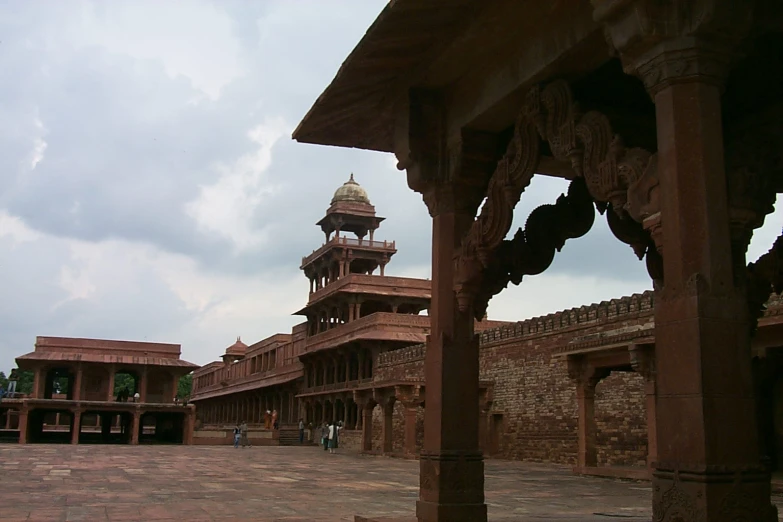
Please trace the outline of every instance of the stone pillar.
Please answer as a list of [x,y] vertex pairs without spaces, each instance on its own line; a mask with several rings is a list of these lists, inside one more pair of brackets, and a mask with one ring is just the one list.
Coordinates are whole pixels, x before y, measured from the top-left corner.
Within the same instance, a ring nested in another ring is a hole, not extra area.
[[147,401],[148,376],[148,372],[146,367],[142,370],[141,374],[139,387],[140,401],[142,403],[146,403]]
[[81,392],[83,385],[83,369],[80,363],[77,368],[76,375],[74,381],[73,387],[72,400],[77,401],[81,400]]
[[[28,420],[29,412],[28,408],[24,407],[19,410],[18,422],[19,438],[19,444],[27,444],[29,441]],[[6,429],[8,429],[10,425],[11,410],[9,409],[7,412],[7,416]]]
[[360,349],[358,356],[358,362],[359,366],[358,371],[358,376],[359,380],[363,380],[365,377],[365,353],[363,349]]
[[141,428],[141,411],[138,407],[134,409],[131,427],[131,445],[138,445]]
[[109,402],[113,402],[115,397],[114,395],[115,375],[116,370],[113,365],[108,368],[109,375],[107,395],[107,399]]
[[73,410],[72,409],[73,417],[73,421],[71,427],[71,444],[78,444],[80,435],[81,425],[81,418],[83,411],[78,408]]
[[185,416],[183,424],[183,445],[191,445],[193,442],[193,434],[195,427],[195,409],[191,406]]
[[[657,128],[659,192],[664,284],[657,294],[655,306],[657,386],[657,432],[658,458],[653,475],[653,517],[657,520],[703,520],[711,522],[738,520],[777,521],[776,509],[771,505],[770,473],[761,464],[751,368],[748,304],[743,285],[744,273],[734,273],[721,116],[721,88],[728,71],[731,43],[722,48],[697,38],[698,28],[689,28],[689,36],[664,39],[633,62],[655,103]],[[720,9],[717,3],[708,2],[714,10]],[[739,18],[735,12],[728,20]]]
[[362,410],[363,414],[362,433],[362,438],[361,451],[368,452],[372,451],[372,442],[373,412],[376,404],[371,400],[363,404]]
[[590,365],[585,356],[568,356],[568,376],[576,382],[577,388],[578,414],[578,439],[577,472],[584,472],[585,468],[597,466],[596,439],[596,428],[594,406],[595,389],[598,383],[610,373],[608,369],[597,369]]
[[407,455],[414,455],[416,452],[416,428],[418,405],[417,403],[403,403],[404,407],[404,450]]
[[390,454],[393,450],[393,416],[395,400],[392,398],[383,401],[382,406],[383,415],[382,430],[382,452],[385,454]]
[[657,460],[657,425],[656,402],[656,378],[654,345],[634,345],[630,347],[630,358],[633,369],[645,378],[646,412],[648,443],[648,453],[647,462],[648,468],[652,469]]
[[349,404],[347,400],[343,400],[343,418],[344,426],[347,430],[349,423]]
[[40,367],[36,367],[34,374],[34,379],[31,397],[35,399],[43,398],[44,393],[41,391],[43,387],[42,385],[45,380],[45,370]]
[[426,405],[424,446],[420,456],[420,498],[417,504],[417,515],[420,522],[480,522],[488,520],[484,499],[484,473],[483,456],[478,447],[479,355],[478,339],[475,335],[472,305],[460,311],[455,294],[455,255],[465,234],[473,222],[477,207],[476,192],[462,194],[456,185],[435,187],[424,194],[433,220],[432,247],[432,267],[431,332],[428,337],[425,361]]
[[175,397],[176,398],[178,390],[179,378],[177,375],[172,375],[172,390],[170,395],[169,400],[170,403],[174,402]]
[[346,352],[345,357],[345,381],[343,381],[347,383],[351,380],[351,359],[350,352]]

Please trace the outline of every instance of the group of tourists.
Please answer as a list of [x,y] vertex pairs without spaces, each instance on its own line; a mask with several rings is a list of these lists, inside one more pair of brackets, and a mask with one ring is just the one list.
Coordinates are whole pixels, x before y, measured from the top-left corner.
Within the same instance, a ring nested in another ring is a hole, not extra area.
[[339,433],[342,429],[342,421],[336,422],[332,421],[322,423],[320,430],[321,434],[321,444],[323,445],[324,451],[328,451],[333,454],[339,445]]
[[241,444],[242,449],[243,448],[251,446],[248,436],[248,427],[246,421],[242,421],[242,423],[237,425],[233,430],[234,440],[234,448],[238,448]]
[[[320,443],[326,451],[333,454],[339,446],[339,435],[343,427],[342,421],[330,421],[328,422],[323,422],[319,428],[320,438]],[[248,426],[246,421],[242,421],[233,428],[233,444],[234,448],[243,448],[251,446],[248,435]],[[303,445],[305,437],[305,426],[304,419],[300,418],[298,423],[299,437],[299,443]],[[274,429],[278,429],[277,418],[277,413],[275,410],[271,416],[275,419],[267,425],[274,426]],[[312,423],[308,426],[312,431]]]

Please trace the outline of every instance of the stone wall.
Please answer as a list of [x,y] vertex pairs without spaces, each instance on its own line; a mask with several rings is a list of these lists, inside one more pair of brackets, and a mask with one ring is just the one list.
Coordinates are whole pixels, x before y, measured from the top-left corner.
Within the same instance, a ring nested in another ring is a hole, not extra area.
[[[574,338],[599,337],[605,331],[647,324],[652,321],[652,292],[641,294],[510,324],[481,333],[480,379],[494,383],[492,407],[486,419],[485,449],[490,456],[511,459],[576,464],[578,415],[575,384],[568,378],[566,359],[553,357]],[[597,453],[599,465],[644,465],[646,458],[646,442],[645,400],[642,377],[631,371],[612,374],[598,385],[596,392]],[[424,344],[380,354],[375,362],[376,371],[374,377],[375,381],[423,380]],[[395,409],[394,426],[395,450],[401,450],[404,438],[402,409],[399,403]],[[381,420],[380,407],[374,410],[374,449],[380,450]]]

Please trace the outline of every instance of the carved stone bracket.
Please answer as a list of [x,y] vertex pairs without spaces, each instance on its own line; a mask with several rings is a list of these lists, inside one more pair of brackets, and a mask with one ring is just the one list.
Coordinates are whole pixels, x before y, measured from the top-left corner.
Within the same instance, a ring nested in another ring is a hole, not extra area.
[[[561,248],[566,239],[580,237],[591,228],[594,217],[584,204],[594,200],[602,213],[609,203],[617,217],[613,229],[618,237],[632,245],[640,259],[657,248],[650,235],[657,222],[650,220],[648,229],[632,223],[631,218],[641,220],[660,211],[657,204],[657,164],[652,154],[640,148],[626,148],[618,135],[614,134],[607,116],[597,111],[582,113],[567,82],[558,80],[544,86],[531,89],[516,124],[514,137],[489,182],[486,203],[464,240],[457,260],[455,288],[461,310],[465,312],[472,303],[477,319],[484,315],[490,298],[511,282],[519,285],[522,275],[540,273],[551,264],[555,252]],[[570,162],[578,176],[569,189],[569,195],[561,197],[555,205],[541,207],[532,213],[524,231],[519,231],[512,241],[503,241],[509,230],[515,206],[531,179],[539,159],[540,139],[546,140],[555,159]],[[656,280],[662,278],[662,269],[653,262],[651,273]]]
[[396,400],[398,400],[407,408],[415,408],[421,406],[424,402],[424,392],[421,385],[397,385],[395,388],[395,394]]
[[725,136],[726,164],[732,246],[736,275],[743,277],[742,269],[746,264],[745,256],[754,230],[762,226],[767,215],[773,212],[777,193],[783,192],[783,106],[778,106],[763,115],[751,117],[746,121],[731,128]]
[[577,384],[579,393],[586,393],[590,394],[594,393],[595,388],[600,381],[609,376],[611,370],[607,368],[597,368],[590,364],[586,356],[582,355],[569,355],[567,361],[568,377]]
[[630,360],[633,370],[641,375],[649,382],[655,380],[656,370],[656,363],[655,359],[654,346],[646,345],[634,345],[629,348]]
[[758,323],[758,319],[762,317],[766,308],[766,304],[772,292],[778,293],[783,292],[783,234],[781,234],[768,252],[760,257],[756,262],[747,265],[747,296],[749,309],[751,316],[751,331],[755,333]]

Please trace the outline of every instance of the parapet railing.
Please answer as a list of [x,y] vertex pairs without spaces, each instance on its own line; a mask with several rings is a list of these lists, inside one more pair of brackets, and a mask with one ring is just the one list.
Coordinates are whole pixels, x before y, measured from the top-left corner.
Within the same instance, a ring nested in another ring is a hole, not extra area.
[[426,352],[426,344],[419,344],[399,349],[381,353],[378,357],[377,364],[378,367],[390,366],[420,360],[423,358]]
[[373,378],[367,378],[363,379],[357,379],[349,381],[339,382],[322,385],[313,386],[301,389],[303,390],[299,393],[316,393],[332,391],[339,391],[355,389],[364,384],[368,384],[373,382]]
[[392,251],[396,249],[396,241],[378,241],[353,238],[343,236],[335,236],[320,247],[307,256],[302,258],[302,262],[301,266],[303,267],[322,254],[326,250],[331,247],[336,245],[357,247],[359,248],[386,251]]
[[428,328],[430,323],[429,317],[425,316],[384,312],[377,312],[346,323],[341,324],[330,329],[312,336],[307,339],[305,348],[305,352],[311,352],[320,349],[338,339],[350,336],[360,330],[371,328],[376,329],[383,326],[389,326],[405,328],[417,327],[422,328]]

